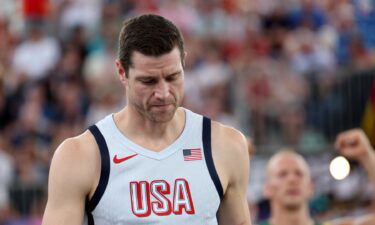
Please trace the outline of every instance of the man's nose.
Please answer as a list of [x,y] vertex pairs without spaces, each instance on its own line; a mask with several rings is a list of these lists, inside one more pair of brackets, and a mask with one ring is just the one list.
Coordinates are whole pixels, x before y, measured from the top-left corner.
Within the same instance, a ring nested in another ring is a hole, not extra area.
[[170,93],[170,89],[169,84],[165,81],[160,81],[155,88],[155,94],[154,92],[155,97],[160,99],[164,99],[168,97]]
[[296,174],[290,173],[289,173],[287,177],[287,181],[293,183],[298,182],[299,178]]

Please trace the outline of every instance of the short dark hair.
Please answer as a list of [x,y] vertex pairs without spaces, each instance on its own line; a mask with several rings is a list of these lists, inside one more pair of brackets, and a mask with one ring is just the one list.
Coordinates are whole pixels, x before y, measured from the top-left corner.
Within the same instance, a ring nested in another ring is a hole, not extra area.
[[129,68],[132,64],[131,58],[134,51],[137,51],[148,56],[159,56],[170,52],[177,46],[180,51],[181,60],[183,59],[184,53],[184,44],[182,35],[178,28],[170,21],[161,16],[150,14],[145,14],[125,21],[121,30],[119,38],[119,59],[125,71],[125,75],[128,76]]

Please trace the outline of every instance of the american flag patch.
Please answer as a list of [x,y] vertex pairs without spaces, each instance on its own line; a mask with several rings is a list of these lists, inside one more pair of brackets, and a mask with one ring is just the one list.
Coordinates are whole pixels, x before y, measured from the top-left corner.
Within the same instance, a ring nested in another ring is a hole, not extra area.
[[202,160],[202,152],[200,148],[196,148],[198,149],[183,149],[184,162],[185,161],[189,161]]

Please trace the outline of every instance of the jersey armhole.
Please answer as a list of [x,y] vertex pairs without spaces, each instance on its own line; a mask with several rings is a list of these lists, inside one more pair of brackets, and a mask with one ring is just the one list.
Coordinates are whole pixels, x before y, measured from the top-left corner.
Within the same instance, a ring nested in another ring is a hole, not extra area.
[[94,224],[92,213],[93,210],[95,209],[103,195],[107,186],[109,178],[110,170],[110,161],[108,148],[105,140],[102,134],[96,125],[91,125],[88,129],[93,135],[99,148],[100,153],[101,165],[101,171],[99,180],[98,185],[91,199],[87,199],[86,202],[85,208],[88,219],[88,223],[89,225]]
[[223,198],[223,188],[216,170],[213,159],[212,155],[211,142],[211,121],[208,117],[203,117],[203,126],[202,137],[204,153],[206,164],[208,168],[208,170],[212,180],[213,181],[221,201]]

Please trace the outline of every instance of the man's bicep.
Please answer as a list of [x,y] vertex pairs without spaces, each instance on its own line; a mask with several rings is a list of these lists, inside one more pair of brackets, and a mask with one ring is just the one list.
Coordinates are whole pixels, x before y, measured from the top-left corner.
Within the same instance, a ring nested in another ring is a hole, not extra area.
[[49,177],[48,196],[48,200],[43,220],[43,225],[61,224],[62,225],[66,224],[73,225],[81,225],[83,222],[84,209],[86,193],[88,187],[88,179],[85,178],[85,166],[79,164],[79,152],[77,155],[73,154],[77,150],[75,145],[71,143],[64,143],[59,147],[54,156],[51,165]]
[[223,199],[219,209],[219,224],[222,225],[230,224],[237,225],[249,225],[250,223],[250,215],[248,206],[246,198],[246,194],[242,193],[241,191],[234,188],[233,189],[229,187]]

